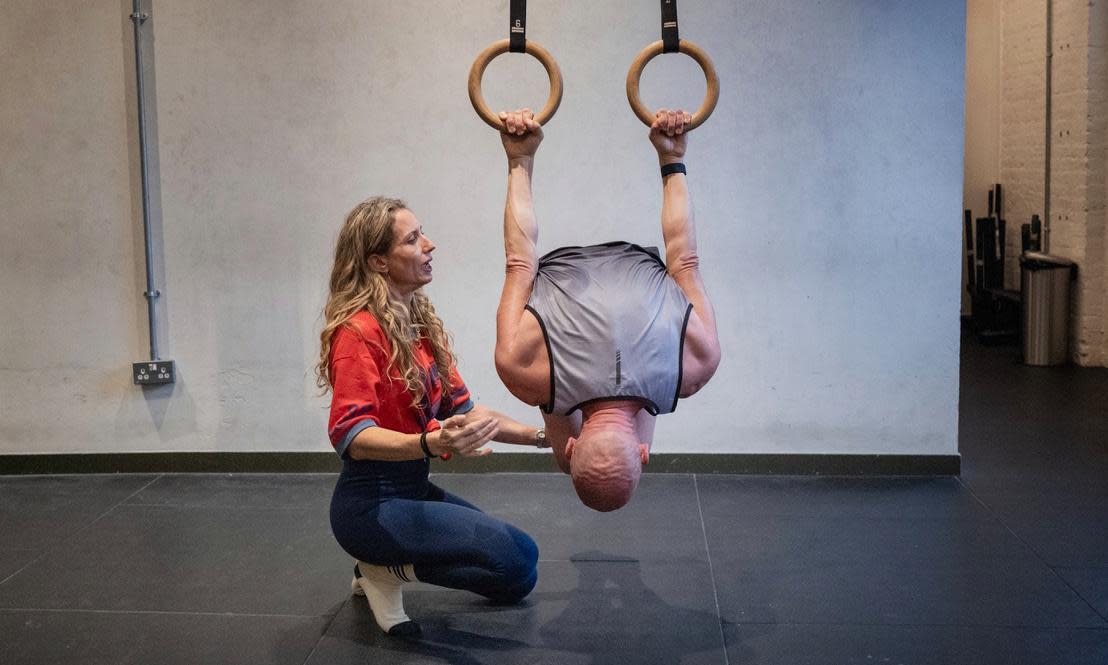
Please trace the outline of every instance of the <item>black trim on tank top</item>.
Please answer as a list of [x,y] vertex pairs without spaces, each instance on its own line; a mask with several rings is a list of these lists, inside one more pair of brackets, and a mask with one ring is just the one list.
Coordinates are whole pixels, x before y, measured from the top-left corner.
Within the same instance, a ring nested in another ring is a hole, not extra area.
[[608,401],[636,401],[641,403],[643,409],[653,416],[657,416],[659,412],[657,405],[651,400],[640,396],[632,395],[616,395],[591,398],[579,403],[568,409],[564,415],[568,416],[584,406],[590,405],[597,402]]
[[547,414],[552,414],[555,402],[555,360],[546,326],[542,318],[536,310],[528,303],[524,309],[530,311],[535,317],[540,327],[546,348],[547,348],[550,373],[549,384],[550,388],[549,393],[549,402],[545,405],[540,405],[540,409]]
[[688,303],[681,330],[678,354],[677,386],[673,401],[673,405],[670,411],[671,413],[675,411],[680,397],[681,387],[683,379],[683,350],[686,336],[687,328],[693,308],[692,303]]

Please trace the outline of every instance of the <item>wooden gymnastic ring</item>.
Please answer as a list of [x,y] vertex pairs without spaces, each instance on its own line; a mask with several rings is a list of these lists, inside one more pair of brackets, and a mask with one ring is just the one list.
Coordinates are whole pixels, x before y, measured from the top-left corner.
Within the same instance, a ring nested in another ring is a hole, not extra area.
[[[685,123],[684,130],[689,131],[701,125],[712,113],[718,101],[719,95],[719,80],[712,61],[704,51],[693,43],[685,40],[679,40],[679,51],[692,57],[699,65],[704,72],[707,88],[701,107],[693,114],[690,122]],[[642,122],[649,126],[655,121],[655,115],[642,102],[639,96],[640,77],[648,62],[663,52],[663,41],[657,41],[647,46],[637,55],[628,72],[626,84],[627,97],[632,109]]]
[[[506,131],[506,124],[485,104],[481,90],[482,77],[489,63],[497,56],[509,51],[509,39],[503,39],[492,44],[479,54],[471,67],[468,82],[468,89],[470,100],[477,114],[488,124],[499,131]],[[546,70],[550,83],[550,93],[546,104],[534,117],[541,126],[551,119],[559,107],[563,92],[563,82],[559,66],[548,50],[528,39],[525,44],[526,52],[539,60]]]

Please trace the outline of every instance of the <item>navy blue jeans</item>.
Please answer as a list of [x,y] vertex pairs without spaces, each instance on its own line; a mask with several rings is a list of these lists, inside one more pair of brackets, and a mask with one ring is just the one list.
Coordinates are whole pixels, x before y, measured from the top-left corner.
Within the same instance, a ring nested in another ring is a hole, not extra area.
[[471,591],[501,603],[516,603],[533,589],[537,579],[538,548],[530,536],[510,524],[489,516],[465,500],[446,492],[427,480],[427,462],[366,462],[347,459],[333,494],[330,513],[332,529],[338,543],[350,555],[364,562],[381,565],[412,564],[419,581],[446,587]]

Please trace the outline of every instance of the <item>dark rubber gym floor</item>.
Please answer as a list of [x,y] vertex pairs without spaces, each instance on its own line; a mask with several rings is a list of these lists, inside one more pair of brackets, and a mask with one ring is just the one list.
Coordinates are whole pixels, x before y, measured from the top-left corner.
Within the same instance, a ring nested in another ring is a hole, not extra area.
[[437,476],[438,483],[530,532],[541,547],[540,580],[535,592],[519,607],[493,607],[473,595],[417,585],[406,591],[408,613],[423,624],[423,642],[398,642],[379,633],[363,600],[349,596],[350,559],[333,542],[327,520],[331,475],[144,475],[0,477],[0,663],[208,664],[577,663],[883,664],[1108,664],[1108,370],[1024,367],[1016,362],[1016,347],[981,347],[968,338],[963,343],[961,414],[962,478],[903,478],[646,475],[631,506],[614,514],[597,514],[580,507],[564,476],[532,474]]

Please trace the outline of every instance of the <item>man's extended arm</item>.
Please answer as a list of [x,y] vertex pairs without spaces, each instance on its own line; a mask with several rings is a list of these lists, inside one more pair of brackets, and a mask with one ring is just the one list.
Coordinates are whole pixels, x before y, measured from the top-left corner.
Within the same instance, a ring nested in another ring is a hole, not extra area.
[[[720,350],[714,312],[701,277],[691,202],[685,173],[678,171],[663,176],[663,197],[661,221],[666,250],[667,270],[693,306],[685,338],[686,350],[681,389],[681,397],[693,394],[711,378],[720,362]],[[658,111],[649,136],[657,151],[660,167],[683,162],[687,144],[687,136],[684,132],[684,124],[688,119],[687,113]]]
[[536,360],[540,345],[522,342],[520,332],[523,319],[537,269],[537,249],[538,229],[534,211],[531,184],[535,153],[544,135],[529,110],[518,112],[501,114],[508,131],[501,133],[509,168],[504,218],[504,235],[506,266],[506,275],[496,321],[497,328],[495,362],[498,373],[508,389],[518,396],[525,391],[533,373],[529,371]]

